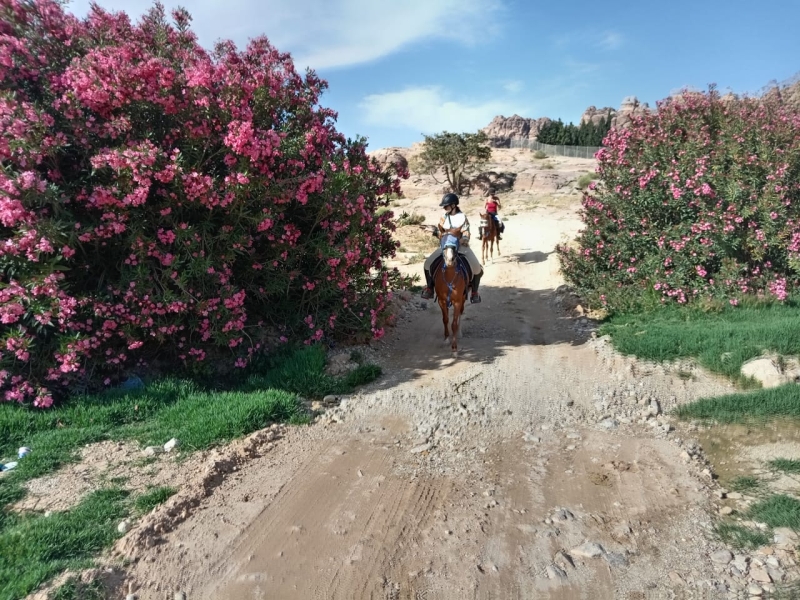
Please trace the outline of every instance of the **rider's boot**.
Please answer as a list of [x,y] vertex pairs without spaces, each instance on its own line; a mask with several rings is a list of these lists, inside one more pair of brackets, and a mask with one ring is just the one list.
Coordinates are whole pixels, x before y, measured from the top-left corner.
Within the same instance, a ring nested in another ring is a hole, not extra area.
[[432,299],[434,294],[432,277],[428,271],[429,270],[424,270],[426,281],[426,286],[423,290],[421,296],[424,299]]
[[478,229],[478,240],[482,240],[483,234],[483,229],[484,228],[480,227]]
[[472,303],[481,303],[481,298],[479,294],[479,286],[483,273],[473,277],[472,282],[472,293],[470,301]]

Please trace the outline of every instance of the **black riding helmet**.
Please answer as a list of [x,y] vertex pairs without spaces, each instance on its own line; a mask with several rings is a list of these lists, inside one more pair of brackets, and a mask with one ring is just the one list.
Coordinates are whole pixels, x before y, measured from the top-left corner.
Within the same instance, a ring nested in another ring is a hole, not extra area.
[[449,194],[444,195],[440,203],[440,207],[445,207],[453,204],[458,206],[459,202],[459,198],[456,194],[452,193],[447,193]]

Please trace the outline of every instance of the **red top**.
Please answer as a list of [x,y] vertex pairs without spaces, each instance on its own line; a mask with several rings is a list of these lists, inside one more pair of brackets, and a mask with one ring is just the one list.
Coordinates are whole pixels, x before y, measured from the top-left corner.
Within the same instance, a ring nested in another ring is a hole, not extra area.
[[486,210],[490,213],[497,213],[498,207],[497,203],[493,200],[489,200],[486,204]]

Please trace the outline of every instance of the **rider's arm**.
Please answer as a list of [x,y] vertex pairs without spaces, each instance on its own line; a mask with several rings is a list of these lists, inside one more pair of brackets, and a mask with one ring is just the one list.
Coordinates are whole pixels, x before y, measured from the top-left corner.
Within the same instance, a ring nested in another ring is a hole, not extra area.
[[464,214],[465,221],[461,228],[462,238],[461,236],[462,241],[466,241],[468,246],[470,235],[470,226],[468,218]]

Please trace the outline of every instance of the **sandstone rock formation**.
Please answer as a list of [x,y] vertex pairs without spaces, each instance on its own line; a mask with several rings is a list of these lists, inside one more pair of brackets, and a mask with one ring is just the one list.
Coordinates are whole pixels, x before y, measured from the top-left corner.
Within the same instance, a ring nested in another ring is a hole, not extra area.
[[611,107],[605,107],[598,109],[594,106],[589,106],[584,112],[581,118],[580,124],[583,124],[591,122],[595,125],[598,125],[603,119],[614,118],[617,114],[617,110]]
[[489,144],[493,147],[510,147],[512,140],[534,140],[543,126],[552,120],[546,117],[537,119],[524,118],[516,114],[510,117],[496,116],[487,127],[481,130],[486,133],[489,138]]
[[629,96],[624,98],[620,107],[616,114],[612,119],[612,127],[624,127],[629,124],[632,118],[651,111],[648,103],[640,103],[636,96]]
[[391,164],[395,165],[400,169],[408,169],[408,160],[404,154],[407,149],[394,147],[375,150],[374,152],[369,153],[370,157],[375,158],[381,167],[384,169]]

